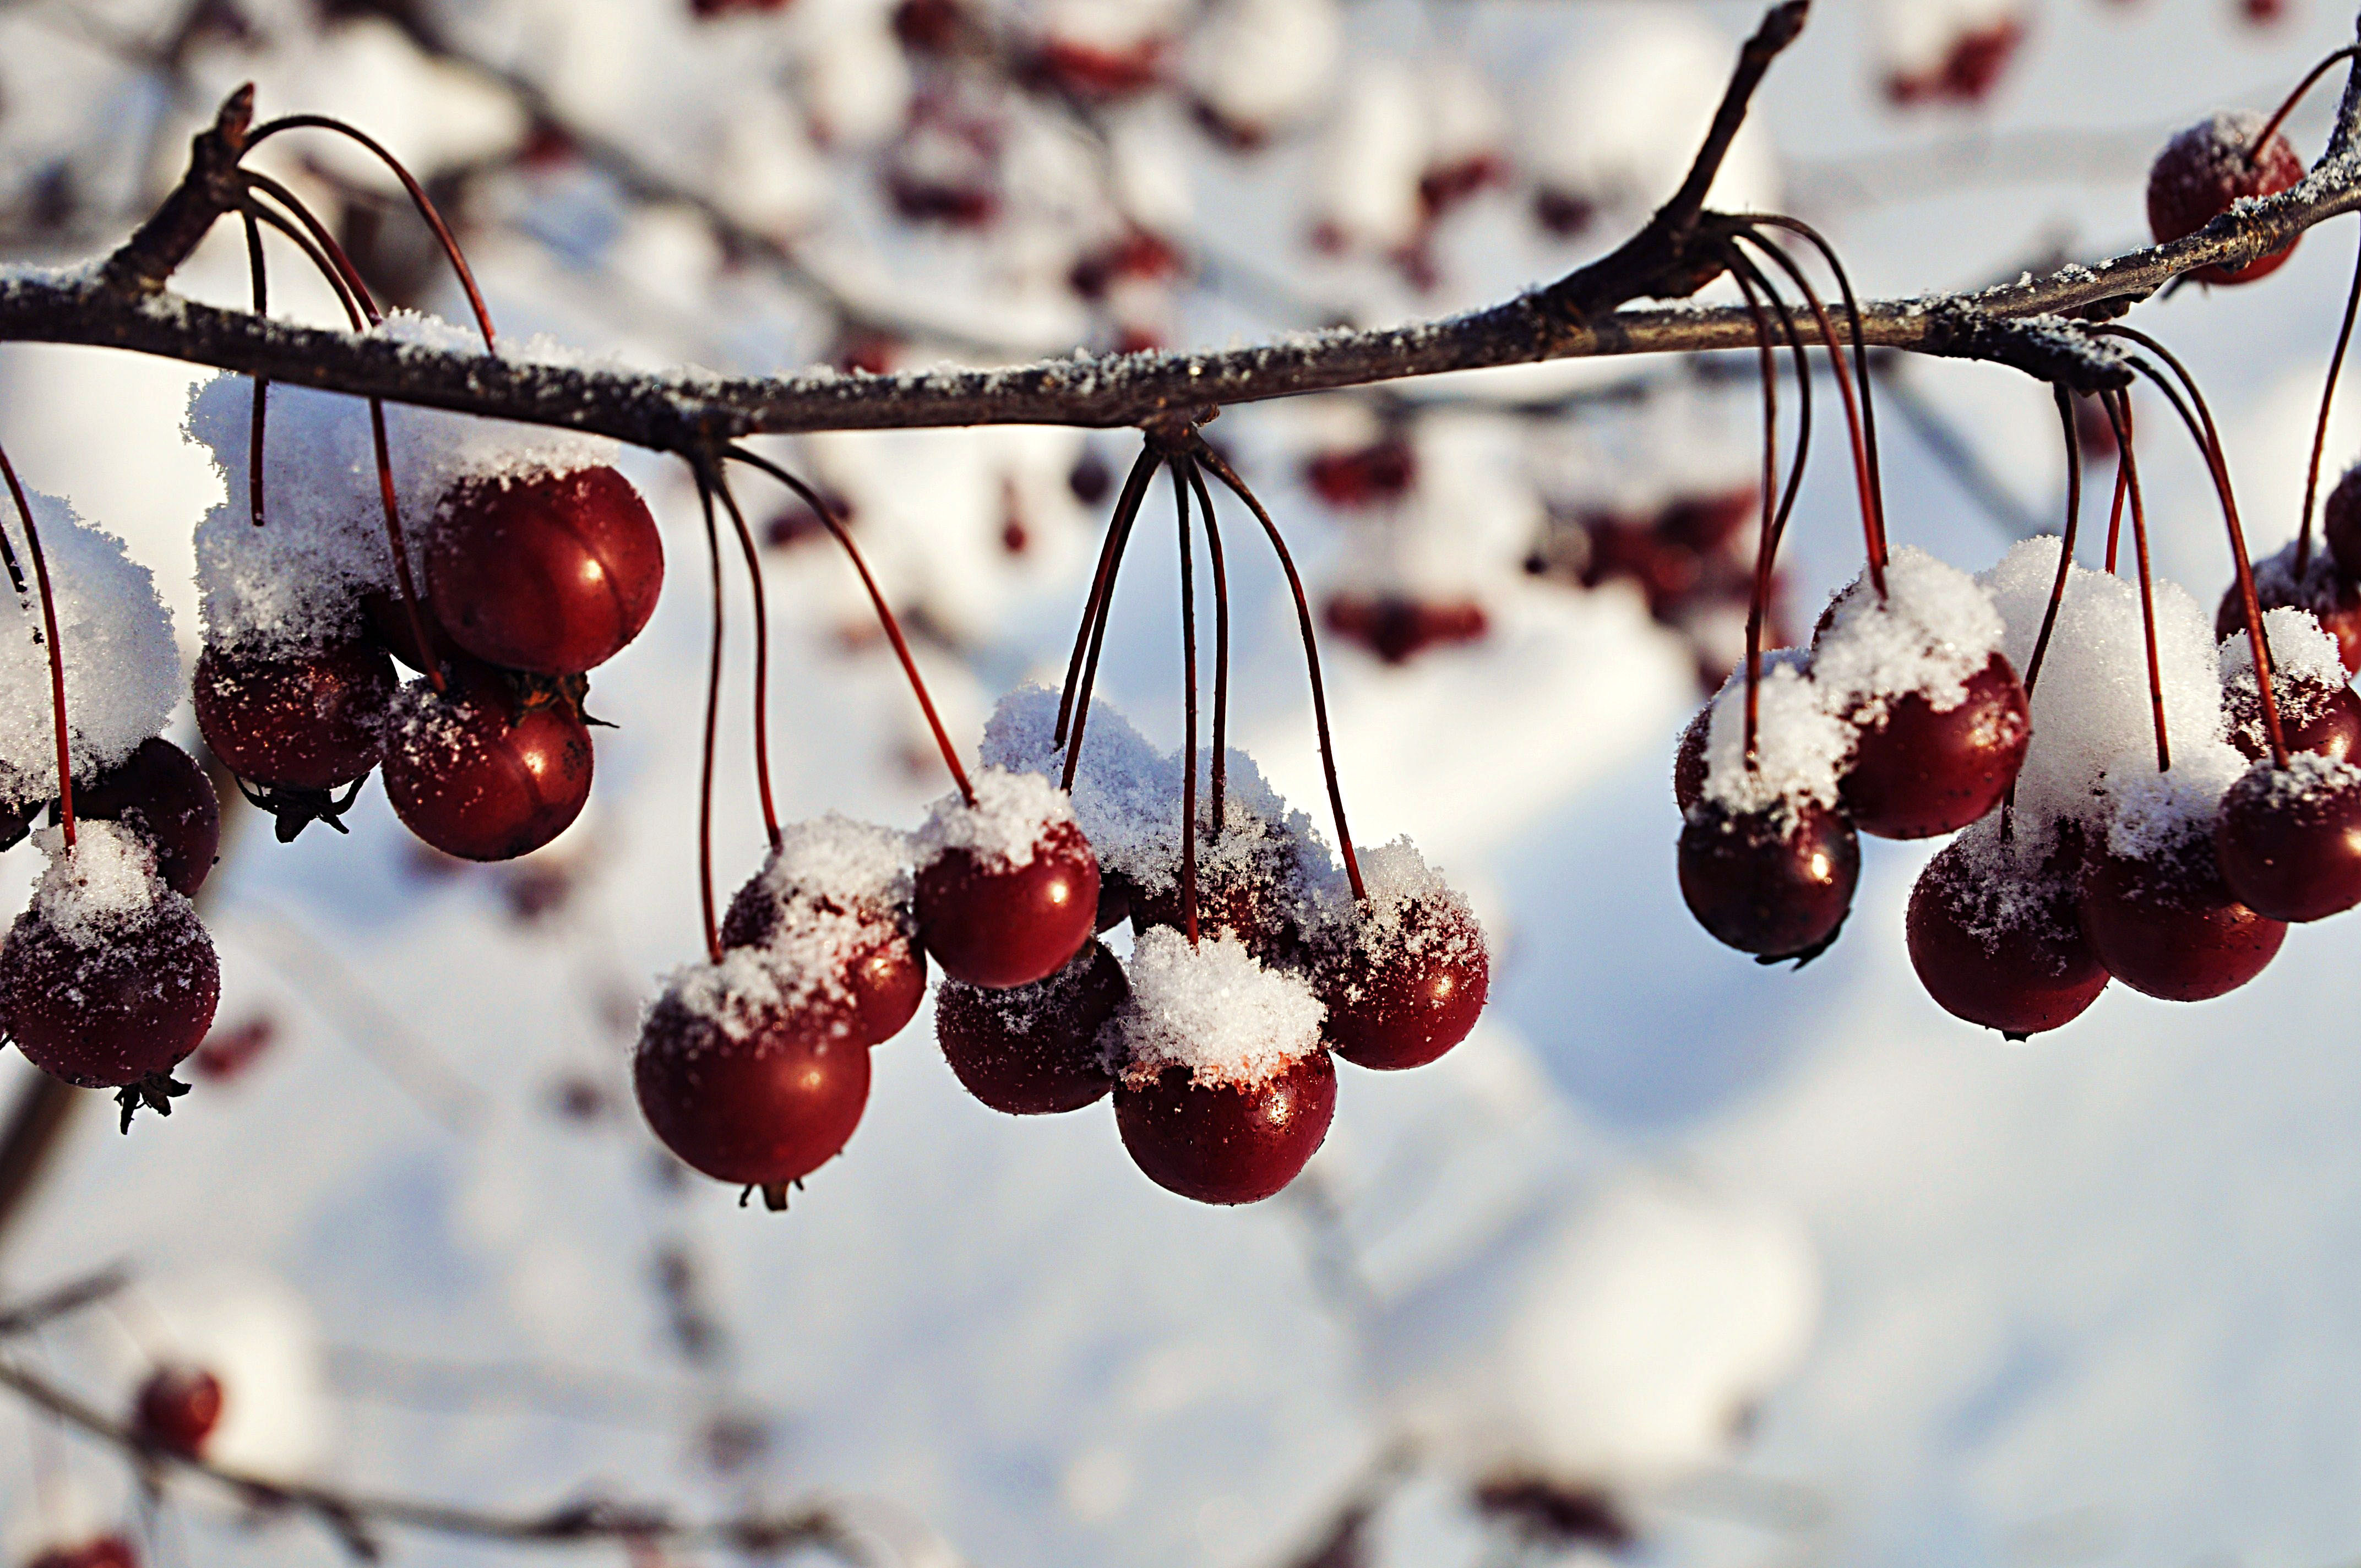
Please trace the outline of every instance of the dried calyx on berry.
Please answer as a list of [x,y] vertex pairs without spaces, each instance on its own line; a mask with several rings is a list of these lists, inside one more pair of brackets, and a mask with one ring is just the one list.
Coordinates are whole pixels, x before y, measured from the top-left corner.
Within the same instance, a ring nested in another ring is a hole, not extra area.
[[938,801],[915,839],[917,916],[924,945],[950,977],[991,989],[1027,984],[1054,974],[1095,932],[1099,889],[1099,865],[1065,793],[1048,778],[986,766],[972,775],[973,801],[953,795]]
[[[2335,641],[2307,609],[2281,607],[2264,610],[2263,620],[2272,670],[2272,686],[2284,743],[2290,751],[2318,753],[2345,761],[2361,751],[2361,697],[2354,694]],[[2226,736],[2245,757],[2260,760],[2269,750],[2249,638],[2242,627],[2219,643]]]
[[880,1044],[901,1031],[924,1000],[928,967],[924,950],[917,942],[909,835],[889,828],[854,821],[833,813],[814,821],[787,825],[761,871],[733,895],[719,932],[725,948],[752,952],[778,972],[783,988],[815,987],[850,1009],[852,1034],[865,1045]]

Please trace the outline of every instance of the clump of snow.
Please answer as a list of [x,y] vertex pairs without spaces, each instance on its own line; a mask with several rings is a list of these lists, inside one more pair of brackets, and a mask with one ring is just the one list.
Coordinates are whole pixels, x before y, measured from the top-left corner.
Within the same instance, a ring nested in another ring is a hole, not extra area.
[[1712,707],[1706,748],[1707,773],[1701,798],[1737,815],[1807,803],[1832,807],[1837,802],[1841,774],[1856,737],[1852,727],[1830,709],[1813,677],[1795,659],[1765,657],[1762,662],[1757,699],[1757,741],[1754,766],[1748,766],[1744,742],[1746,685],[1742,670],[1722,687]]
[[2224,740],[2210,740],[2191,744],[2175,742],[2169,771],[2156,771],[2153,754],[2127,756],[2101,781],[2110,805],[2107,842],[2111,852],[2127,858],[2152,861],[2182,852],[2195,838],[2210,839],[2223,795],[2247,771],[2249,760]]
[[[207,642],[284,650],[317,645],[355,630],[360,595],[395,587],[367,401],[282,384],[270,387],[265,434],[264,527],[253,527],[249,494],[252,382],[225,374],[198,384],[192,393],[185,433],[213,454],[226,496],[206,514],[196,532],[199,587]],[[461,479],[516,481],[609,463],[619,449],[604,437],[391,404],[384,411],[400,515],[412,554],[433,525],[440,499]],[[398,343],[453,352],[482,352],[473,329],[412,313],[396,312],[377,333]],[[503,357],[541,359],[565,352],[557,345],[536,340],[500,347]]]
[[2361,788],[2361,769],[2344,760],[2317,752],[2294,752],[2283,767],[2258,763],[2250,769],[2241,787],[2264,791],[2270,805],[2278,808],[2295,808],[2325,804],[2339,796],[2349,796]]
[[1053,781],[1042,775],[988,766],[974,771],[970,781],[977,799],[972,806],[955,792],[936,802],[913,840],[916,862],[923,868],[951,850],[966,850],[983,865],[1013,868],[1027,866],[1048,831],[1059,824],[1077,821],[1071,801]]
[[[695,963],[680,967],[665,976],[646,1016],[651,1019],[660,1013],[673,1010],[704,1026],[702,1030],[658,1035],[664,1049],[693,1054],[714,1043],[760,1041],[783,1014],[809,997],[809,987],[797,988],[796,977],[763,950],[743,948],[726,951],[719,963]],[[850,1014],[832,1013],[829,1027],[840,1034],[850,1030]],[[643,1043],[652,1037],[643,1030]]]
[[[2030,699],[2031,740],[2015,787],[2018,827],[2039,843],[2051,825],[2073,820],[2095,830],[2105,827],[2113,804],[2136,792],[2137,775],[2155,773],[2155,739],[2138,588],[2134,581],[2077,566],[2070,567],[2055,629]],[[2162,579],[2155,583],[2158,655],[2167,728],[2177,772],[2185,761],[2202,774],[2185,781],[2197,788],[2222,764],[2207,753],[2224,736],[2218,658],[2209,619],[2185,590]],[[2060,543],[2054,535],[2022,541],[1980,578],[2006,625],[2003,651],[2020,672],[2026,672],[2056,577]],[[2165,793],[2189,798],[2178,784]]]
[[40,920],[78,947],[97,948],[141,919],[163,898],[177,898],[158,877],[154,851],[135,830],[112,821],[80,819],[76,826],[76,842],[69,849],[62,827],[44,828],[32,837],[49,861],[34,892],[32,908]]
[[1252,1087],[1317,1051],[1325,1009],[1301,977],[1260,964],[1235,936],[1224,932],[1192,944],[1181,931],[1156,926],[1140,934],[1126,967],[1131,996],[1104,1026],[1113,1066],[1125,1081],[1138,1086],[1173,1066],[1187,1069],[1198,1085]]
[[[2262,621],[2275,677],[2301,679],[2339,688],[2348,682],[2335,639],[2310,609],[2288,606],[2263,609]],[[2254,686],[2251,641],[2243,629],[2224,639],[2220,645],[2221,673],[2225,682],[2242,677],[2249,687]]]
[[1963,928],[1993,949],[2013,932],[2055,935],[2072,931],[2081,869],[2078,856],[2059,853],[2054,833],[2027,830],[2035,825],[2014,823],[2007,838],[2000,832],[2001,813],[1997,810],[1961,831],[1928,873],[1943,875],[1942,897]]
[[772,897],[783,903],[799,894],[877,911],[892,910],[908,903],[912,891],[910,835],[890,827],[858,821],[832,812],[816,819],[784,826],[779,847],[767,857],[758,880]]
[[1368,60],[1347,80],[1323,139],[1313,205],[1319,222],[1342,243],[1384,252],[1407,244],[1417,236],[1424,216],[1419,182],[1429,163],[1426,108],[1417,75],[1400,60]]
[[1936,711],[1948,711],[1963,699],[1967,682],[1984,668],[2003,640],[2004,623],[1985,587],[1967,574],[1914,546],[1894,551],[1883,569],[1887,591],[1882,598],[1864,578],[1858,578],[1834,599],[1811,651],[1813,677],[1832,710],[1870,725],[1883,718],[1887,702],[1910,694],[1924,697]]
[[[66,688],[70,759],[75,778],[86,782],[128,757],[142,741],[158,734],[184,690],[182,667],[170,617],[148,569],[130,559],[120,538],[82,521],[65,501],[27,491],[49,571]],[[59,791],[49,652],[28,543],[15,509],[0,499],[0,526],[26,578],[26,593],[20,597],[0,579],[0,806],[21,806],[54,798]]]
[[1427,861],[1406,835],[1386,844],[1358,851],[1357,860],[1367,899],[1356,901],[1342,875],[1323,879],[1317,890],[1317,910],[1326,941],[1366,960],[1398,952],[1418,955],[1438,947],[1446,956],[1461,956],[1465,948],[1485,949],[1486,937],[1467,900]]

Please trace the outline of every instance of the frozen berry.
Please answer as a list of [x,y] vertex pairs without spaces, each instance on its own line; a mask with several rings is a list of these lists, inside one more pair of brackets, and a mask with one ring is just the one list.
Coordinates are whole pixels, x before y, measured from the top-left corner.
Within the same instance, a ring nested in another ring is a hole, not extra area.
[[[2305,174],[2302,161],[2282,133],[2274,133],[2268,144],[2257,149],[2254,144],[2265,123],[2259,115],[2220,113],[2177,134],[2158,155],[2149,173],[2147,202],[2152,235],[2162,245],[2196,233],[2243,199],[2266,196],[2296,185]],[[2212,265],[2187,274],[2199,282],[2224,284],[2252,282],[2278,269],[2290,255],[2297,242],[2292,237],[2281,247],[2232,269]]]
[[136,829],[156,853],[159,872],[175,892],[192,896],[204,881],[217,856],[220,835],[219,802],[204,770],[182,750],[159,737],[143,741],[126,760],[75,791],[72,804],[79,818],[119,821]]
[[613,467],[600,466],[526,479],[463,481],[443,499],[425,553],[427,592],[444,630],[463,650],[496,665],[549,674],[581,674],[606,661],[638,635],[654,609],[663,579],[663,543],[653,520],[635,488]]
[[864,1044],[876,1045],[894,1037],[909,1023],[924,999],[928,977],[927,956],[915,939],[912,918],[906,909],[872,909],[856,901],[810,894],[782,899],[763,876],[757,876],[739,890],[730,905],[720,934],[727,948],[770,949],[786,933],[791,943],[798,926],[843,950],[828,955],[831,967],[841,966],[834,979],[850,999],[854,1033]]
[[[2361,697],[2347,685],[2331,685],[2307,675],[2275,670],[2273,684],[2284,744],[2290,752],[2310,752],[2338,760],[2354,760],[2361,749]],[[2258,692],[2248,670],[2245,680],[2224,682],[2224,702],[2227,738],[2249,760],[2261,759],[2269,750]]]
[[1886,698],[1874,719],[1855,719],[1860,736],[1840,788],[1843,804],[1858,831],[1892,839],[1916,839],[1953,832],[1985,815],[2005,794],[2023,761],[2030,735],[2026,696],[2007,659],[1996,652],[1965,685],[1965,691],[1952,707],[1939,709],[1921,692]]
[[1063,1113],[1094,1102],[1107,1093],[1115,1082],[1097,1037],[1101,1027],[1129,993],[1122,965],[1104,944],[1093,940],[1068,965],[1048,979],[1024,986],[992,991],[947,980],[938,991],[936,1024],[943,1056],[962,1085],[978,1100],[997,1112],[1023,1115]]
[[1718,941],[1764,959],[1811,956],[1835,938],[1849,910],[1859,871],[1859,840],[1851,825],[1838,814],[1812,801],[1784,802],[1755,812],[1735,813],[1709,802],[1688,815],[1678,845],[1679,884],[1691,913]]
[[[1323,1037],[1336,1055],[1362,1068],[1400,1070],[1434,1061],[1468,1035],[1483,1009],[1488,992],[1488,954],[1482,931],[1464,901],[1430,872],[1414,890],[1374,889],[1367,905],[1356,904],[1312,965],[1312,988],[1326,1009]],[[1367,858],[1375,872],[1382,850]]]
[[972,804],[954,795],[939,804],[918,835],[916,909],[921,941],[949,977],[993,989],[1032,983],[1057,972],[1094,934],[1100,891],[1099,866],[1062,791],[1044,778],[991,768],[974,775]]
[[776,1190],[784,1203],[784,1189],[833,1157],[850,1139],[865,1107],[871,1078],[869,1049],[851,1035],[842,1011],[827,1005],[784,1006],[774,998],[714,1001],[698,990],[675,987],[659,999],[645,1020],[634,1060],[634,1083],[642,1111],[657,1136],[687,1165],[718,1180]]
[[438,694],[423,679],[404,690],[387,727],[383,777],[389,799],[403,824],[427,844],[461,859],[486,861],[513,859],[547,844],[576,819],[588,798],[594,771],[591,740],[571,695],[471,663],[454,664],[446,690]]
[[[1296,957],[1301,937],[1297,892],[1302,877],[1302,847],[1282,825],[1253,822],[1234,825],[1217,839],[1201,830],[1197,840],[1196,907],[1201,935],[1228,933],[1236,936],[1255,956],[1267,961],[1290,962]],[[1134,887],[1128,906],[1136,932],[1157,927],[1184,929],[1186,909],[1180,865],[1169,865],[1170,882],[1153,891]]]
[[167,1365],[159,1367],[141,1384],[136,1401],[132,1429],[140,1440],[163,1450],[192,1458],[198,1456],[222,1417],[224,1401],[222,1385],[213,1374],[199,1367]]
[[2098,853],[2085,872],[2080,901],[2081,924],[2100,960],[2109,971],[2136,991],[2166,1000],[2190,1002],[2224,994],[2251,981],[2270,962],[2285,938],[2286,927],[2239,902],[2224,881],[2211,833],[2194,835],[2147,858],[2131,858],[2109,850]]
[[[2340,658],[2348,673],[2361,670],[2361,585],[2341,571],[2329,553],[2315,550],[2300,581],[2293,571],[2294,543],[2271,557],[2254,564],[2254,577],[2259,609],[2294,608],[2309,610],[2337,642]],[[2225,591],[2215,616],[2215,638],[2219,640],[2246,633],[2243,602],[2235,581]]]
[[60,920],[42,898],[18,916],[0,949],[0,1023],[28,1060],[54,1077],[84,1088],[121,1088],[165,1073],[197,1048],[211,1025],[220,990],[216,951],[192,904],[167,891],[143,910],[115,917],[90,914]]
[[2224,795],[2216,824],[2216,846],[2224,880],[2230,893],[2258,914],[2277,921],[2303,922],[2323,918],[2361,903],[2361,767],[2314,754],[2298,754],[2283,768],[2260,760]]
[[233,772],[256,782],[310,789],[330,789],[362,779],[380,758],[382,717],[395,691],[391,663],[381,650],[356,639],[290,654],[268,655],[208,647],[198,661],[191,692],[199,727],[207,745]]
[[1709,702],[1694,716],[1683,731],[1676,746],[1673,774],[1674,791],[1677,808],[1686,817],[1701,800],[1708,775],[1707,752],[1715,705]]
[[2361,464],[2356,464],[2342,477],[2326,497],[2322,509],[2323,531],[2329,548],[2343,575],[2349,578],[2361,577]]
[[1141,1087],[1119,1086],[1114,1099],[1123,1144],[1143,1173],[1167,1190],[1201,1202],[1229,1205],[1255,1202],[1274,1195],[1293,1180],[1323,1142],[1334,1115],[1335,1089],[1334,1069],[1324,1051],[1314,1053],[1254,1081],[1200,1085],[1187,1068],[1168,1067]]
[[423,628],[428,653],[422,653],[405,603],[398,593],[379,589],[363,595],[359,602],[363,623],[369,638],[402,664],[421,674],[438,667],[461,652],[436,620],[431,604],[423,600],[418,606],[420,622]]
[[2077,907],[2077,858],[2064,852],[2020,868],[2007,848],[1973,833],[1944,848],[1925,868],[1913,889],[1905,927],[1913,968],[1934,1002],[1956,1016],[2018,1038],[2059,1027],[2082,1014],[2096,999],[2110,979],[2081,930]]

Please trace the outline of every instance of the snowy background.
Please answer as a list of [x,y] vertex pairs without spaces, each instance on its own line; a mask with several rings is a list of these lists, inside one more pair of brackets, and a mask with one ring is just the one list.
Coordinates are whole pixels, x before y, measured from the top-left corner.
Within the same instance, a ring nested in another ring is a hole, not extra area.
[[[1018,1123],[965,1096],[919,1020],[884,1047],[862,1127],[782,1217],[672,1168],[631,1107],[625,1057],[651,976],[697,955],[694,719],[707,636],[695,499],[676,466],[630,464],[664,526],[674,583],[647,633],[598,675],[598,780],[583,822],[522,868],[455,872],[422,859],[371,785],[344,839],[316,828],[284,848],[241,817],[207,911],[223,956],[222,1033],[267,1026],[262,1053],[122,1138],[93,1102],[0,1247],[0,1287],[24,1293],[128,1259],[136,1288],[19,1348],[28,1362],[116,1406],[150,1356],[205,1361],[228,1387],[216,1456],[381,1489],[526,1509],[594,1495],[664,1499],[686,1514],[835,1497],[890,1562],[1278,1566],[1303,1552],[1403,1443],[1415,1457],[1365,1542],[1374,1563],[1500,1563],[1529,1548],[1468,1506],[1472,1481],[1521,1467],[1612,1493],[1662,1563],[2334,1563],[2361,1549],[2361,1076],[2349,922],[2300,931],[2257,983],[2192,1009],[2113,991],[2073,1026],[2015,1048],[1927,1002],[1902,948],[1902,900],[1931,848],[1872,842],[1845,939],[1803,972],[1759,970],[1690,923],[1673,882],[1670,744],[1727,647],[1728,602],[1658,618],[1627,576],[1587,589],[1525,560],[1571,527],[1747,482],[1753,394],[1669,364],[1551,367],[1347,399],[1231,411],[1212,431],[1263,489],[1322,593],[1482,609],[1484,632],[1394,663],[1330,639],[1338,750],[1357,839],[1409,833],[1477,901],[1499,952],[1492,1006],[1475,1037],[1429,1069],[1344,1077],[1334,1134],[1297,1189],[1252,1211],[1202,1210],[1153,1188],[1125,1157],[1104,1108]],[[970,7],[996,45],[950,62],[895,40],[884,0],[816,0],[699,19],[682,0],[419,0],[419,38],[365,5],[41,0],[0,8],[0,228],[14,257],[56,262],[110,245],[153,200],[222,92],[254,78],[266,114],[318,108],[351,117],[441,181],[500,323],[642,364],[778,371],[825,358],[903,366],[1143,344],[1219,345],[1343,318],[1374,323],[1489,301],[1599,251],[1673,181],[1754,6],[1720,0],[1146,0]],[[1869,294],[1968,285],[2141,241],[2146,159],[2171,129],[2221,106],[2268,107],[2351,23],[2325,0],[2259,22],[2221,0],[1827,0],[1767,84],[1727,200],[1784,205],[1828,229]],[[818,438],[772,448],[847,500],[965,745],[1001,691],[1059,666],[1106,504],[1074,470],[1129,461],[1115,437],[1000,429]],[[222,481],[181,430],[194,372],[91,350],[0,348],[0,436],[28,479],[131,542],[195,647],[190,535]],[[915,824],[944,782],[845,565],[777,510],[772,724],[784,811]],[[2332,227],[2267,282],[2145,308],[2213,396],[2258,553],[2292,533],[2317,383],[2344,297],[2347,235]],[[1893,532],[1974,572],[2058,510],[2063,471],[2047,393],[2000,369],[1927,363],[1895,374],[1983,476],[1981,496],[1888,399],[1886,474]],[[254,1522],[196,1489],[146,1507],[112,1454],[0,1408],[0,1505],[9,1558],[118,1528],[155,1563],[334,1562],[336,1545],[302,1521]],[[1320,799],[1301,664],[1278,576],[1236,530],[1237,739],[1297,805]],[[456,316],[458,304],[369,169],[291,136],[261,160],[331,213],[390,297]],[[1175,568],[1152,528],[1125,572],[1102,690],[1160,744],[1179,740]],[[2163,568],[2209,603],[2228,570],[2199,467],[2161,435],[2144,451]],[[1791,621],[1855,570],[1849,475],[1824,460],[1792,534]],[[1393,431],[1416,455],[1407,493],[1339,507],[1304,475]],[[1894,99],[1964,36],[2024,33],[1982,102]],[[725,726],[719,861],[726,893],[761,854],[743,721]],[[243,302],[242,251],[226,227],[178,280],[199,298]],[[1093,97],[1085,66],[1137,57],[1159,84]],[[404,1536],[398,1562],[489,1563],[500,1551]],[[1570,237],[1534,222],[1546,192],[1599,209]],[[327,298],[282,267],[273,302],[324,322]],[[2290,122],[2307,155],[2323,137],[2333,85]],[[1475,192],[1429,222],[1418,194],[1449,175]],[[0,857],[12,900],[38,865],[25,847]],[[2332,463],[2361,452],[2361,415],[2340,416]],[[1570,413],[1502,411],[1592,389]],[[1247,155],[1198,124],[1262,131]]]

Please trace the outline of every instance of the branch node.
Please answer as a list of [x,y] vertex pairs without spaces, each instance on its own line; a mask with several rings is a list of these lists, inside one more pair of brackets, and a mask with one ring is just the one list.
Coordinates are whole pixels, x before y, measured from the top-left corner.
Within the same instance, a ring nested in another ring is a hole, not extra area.
[[2010,366],[2031,376],[2080,393],[2118,390],[2130,386],[2134,372],[2122,350],[2092,336],[2080,323],[2055,314],[2012,318],[1995,315],[1965,301],[1953,298],[1928,306],[1923,351],[1942,356],[1981,360]]
[[238,206],[242,194],[237,182],[237,167],[246,150],[253,116],[255,87],[250,82],[233,91],[222,104],[214,125],[192,137],[189,170],[158,210],[103,264],[99,281],[110,291],[139,297],[159,293],[173,272],[187,259],[217,219]]

